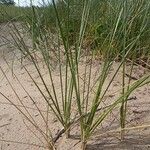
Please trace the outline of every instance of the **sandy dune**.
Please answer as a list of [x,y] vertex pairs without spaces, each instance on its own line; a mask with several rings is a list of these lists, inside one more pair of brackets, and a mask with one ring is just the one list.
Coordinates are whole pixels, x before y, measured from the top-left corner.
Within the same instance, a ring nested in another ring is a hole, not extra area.
[[[116,108],[108,117],[104,123],[100,126],[95,135],[88,144],[88,150],[146,150],[150,149],[150,89],[150,85],[146,85],[138,89],[133,93],[131,97],[135,97],[128,103],[128,114],[127,127],[149,125],[135,130],[131,130],[126,132],[125,141],[123,142],[120,141],[119,133],[114,131],[109,134],[103,134],[107,131],[116,130],[119,128],[118,124],[119,120],[118,116],[119,112]],[[6,96],[20,109],[26,114],[32,118],[40,128],[43,132],[46,132],[46,125],[36,107],[40,108],[42,115],[46,117],[47,106],[45,102],[39,92],[35,86],[32,82],[26,71],[22,68],[20,63],[15,58],[14,53],[19,56],[20,56],[19,52],[11,46],[5,45],[8,41],[5,39],[11,40],[9,33],[9,28],[4,24],[2,24],[0,30],[0,67],[2,68],[10,82],[9,84],[4,76],[0,70],[0,92]],[[0,95],[0,150],[42,150],[46,149],[46,144],[45,140],[39,131],[32,124],[27,121],[26,117],[19,112],[7,99]],[[60,138],[56,144],[58,150],[76,150],[80,149],[80,141],[78,135],[79,126],[78,125],[72,130],[70,139],[65,139],[65,136],[60,137]],[[115,92],[119,90],[121,85],[121,70],[109,90],[109,94],[105,97],[106,103],[102,105],[106,106],[117,96]],[[62,127],[54,115],[50,110],[49,112],[49,123],[48,125],[54,137],[62,128]],[[28,60],[24,60],[24,64],[40,86],[43,87],[42,83],[39,78],[38,74],[32,63]],[[57,68],[53,71],[53,79],[56,86],[57,92],[59,99],[61,99],[59,79],[59,74]],[[149,71],[140,66],[134,66],[134,77],[138,78],[142,76]],[[42,63],[39,63],[43,76],[45,76],[45,80],[48,80],[47,72],[44,67]],[[109,80],[117,67],[119,63],[115,63],[113,66],[108,79]],[[93,75],[96,74],[98,66],[96,61],[92,69]],[[81,61],[80,69],[82,74],[85,63]],[[20,81],[29,94],[26,93],[18,82],[17,79]],[[10,86],[11,83],[17,94],[17,96],[13,91]],[[34,99],[34,102],[30,100],[29,95]],[[10,69],[5,60],[5,58],[10,66]],[[94,75],[92,80],[94,81]],[[49,87],[51,85],[48,83]],[[26,109],[22,106],[24,105]]]

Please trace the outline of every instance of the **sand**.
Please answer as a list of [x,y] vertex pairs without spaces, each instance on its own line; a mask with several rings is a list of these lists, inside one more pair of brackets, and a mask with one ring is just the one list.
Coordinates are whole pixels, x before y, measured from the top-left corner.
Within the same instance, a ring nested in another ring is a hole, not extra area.
[[[26,117],[13,106],[12,103],[15,104],[18,108],[28,116],[34,119],[38,127],[44,132],[46,131],[46,125],[36,107],[37,106],[41,110],[42,114],[46,117],[47,106],[46,103],[25,70],[17,60],[15,57],[16,54],[20,58],[20,54],[17,49],[7,44],[12,40],[9,34],[10,28],[5,24],[0,24],[0,67],[2,68],[10,82],[10,84],[8,82],[0,70],[0,92],[4,94],[12,102],[11,104],[7,99],[0,95],[0,150],[43,150],[47,149],[45,140],[40,132],[28,121]],[[127,130],[125,136],[125,140],[123,141],[120,140],[120,135],[117,131],[119,128],[119,119],[118,115],[119,113],[117,108],[110,114],[103,124],[99,126],[94,135],[88,142],[87,150],[146,150],[150,149],[150,85],[145,85],[134,92],[131,96],[133,98],[128,104],[127,122],[126,127],[132,127],[143,126],[143,127],[130,130]],[[76,125],[71,132],[71,137],[67,140],[64,134],[60,137],[56,143],[57,150],[79,150],[81,145],[79,134],[79,125]],[[117,97],[117,95],[115,92],[119,90],[121,86],[121,71],[120,71],[109,90],[108,94],[105,97],[106,101],[102,105],[102,107],[109,105],[109,103]],[[57,120],[54,114],[49,109],[48,118],[48,126],[51,131],[53,136],[56,136],[63,127],[61,125]],[[33,64],[28,60],[24,60],[24,64],[36,81],[40,87],[44,90],[44,88],[37,72]],[[59,82],[59,73],[57,67],[53,70],[53,80],[55,84],[57,91],[58,98],[61,100],[60,86]],[[137,79],[150,71],[140,66],[135,66],[133,76]],[[48,75],[43,63],[39,61],[39,66],[43,75],[45,80],[48,81]],[[99,61],[95,61],[92,68],[93,78],[94,83],[94,76],[97,76],[96,71],[101,65]],[[113,66],[108,77],[108,82],[119,64],[117,61]],[[79,66],[81,74],[81,76],[84,72],[85,61],[82,61]],[[20,81],[23,86],[27,91],[26,93],[18,82],[17,79]],[[16,91],[17,95],[13,92],[13,90],[10,85],[11,84]],[[34,102],[29,98],[29,94],[33,98]],[[50,82],[47,82],[48,85],[51,86]],[[128,65],[127,69],[131,67]],[[74,99],[74,106],[76,105]],[[7,62],[9,65],[8,67]],[[24,105],[26,108],[25,110]]]

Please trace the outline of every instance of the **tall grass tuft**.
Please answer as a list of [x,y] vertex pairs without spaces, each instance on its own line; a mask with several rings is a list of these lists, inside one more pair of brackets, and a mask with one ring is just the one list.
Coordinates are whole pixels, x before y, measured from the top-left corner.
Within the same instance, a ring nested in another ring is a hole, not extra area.
[[[120,106],[120,115],[121,137],[123,140],[128,99],[134,90],[150,82],[150,74],[146,75],[134,82],[129,81],[125,83],[126,63],[127,58],[136,59],[138,55],[141,55],[141,51],[137,50],[143,48],[146,41],[142,42],[143,36],[145,37],[149,32],[148,26],[149,2],[142,0],[142,6],[140,6],[138,2],[135,6],[132,5],[133,1],[124,0],[104,1],[89,0],[77,1],[73,0],[59,1],[52,0],[50,7],[55,18],[53,23],[55,27],[54,29],[52,23],[49,28],[49,21],[47,20],[49,13],[47,13],[45,17],[38,9],[39,8],[32,7],[32,16],[25,20],[26,24],[25,28],[30,34],[32,42],[32,47],[28,47],[22,36],[14,25],[14,29],[11,35],[14,40],[14,42],[23,55],[28,57],[34,66],[44,87],[44,89],[39,86],[26,67],[23,66],[40,93],[47,104],[48,108],[52,110],[54,114],[63,127],[67,137],[69,138],[72,125],[76,122],[76,116],[80,126],[80,132],[82,145],[82,149],[86,150],[87,143],[98,127],[105,121],[109,114],[111,114],[116,107]],[[101,110],[102,107],[106,101],[105,97],[108,93],[111,85],[112,85],[115,78],[121,70],[122,74],[122,83],[121,92],[114,98],[112,98],[111,102],[106,108]],[[103,58],[103,62],[97,68],[97,74],[94,81],[94,76],[92,71],[95,59],[95,52]],[[42,57],[42,61],[48,73],[49,78],[47,81],[42,74],[38,61],[38,57]],[[110,70],[117,59],[119,60],[119,65],[110,80],[109,78]],[[59,74],[59,81],[54,82],[54,69],[57,69]],[[89,64],[83,63],[83,75],[81,71],[81,66],[85,59],[89,61]],[[95,4],[99,4],[95,7],[99,10],[97,14],[93,8]],[[57,84],[58,86],[59,84],[61,96],[58,96]],[[138,31],[136,31],[137,26],[135,23],[139,20]],[[132,63],[130,70],[130,74],[132,74],[133,65]],[[80,18],[75,15],[79,13],[80,14]],[[77,111],[72,111],[74,106]],[[103,11],[104,16],[100,15]],[[86,42],[90,42],[90,44],[85,44]],[[50,83],[50,88],[47,83]],[[118,3],[117,7],[114,6]],[[79,12],[77,11],[79,7]]]

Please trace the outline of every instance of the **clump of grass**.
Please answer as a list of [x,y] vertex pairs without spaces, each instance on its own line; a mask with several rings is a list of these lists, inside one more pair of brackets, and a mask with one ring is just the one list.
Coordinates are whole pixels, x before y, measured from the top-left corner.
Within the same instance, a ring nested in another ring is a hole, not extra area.
[[0,23],[6,23],[10,21],[22,21],[24,19],[24,15],[28,12],[28,13],[32,12],[29,10],[31,9],[27,7],[23,8],[25,7],[20,7],[8,5],[0,5]]
[[[96,53],[97,53],[101,55],[105,55],[105,51],[107,48],[108,43],[109,45],[109,39],[111,35],[112,31],[112,26],[115,26],[114,25],[122,7],[123,3],[127,2],[126,3],[126,12],[125,16],[126,22],[126,44],[130,45],[130,43],[134,42],[135,39],[140,35],[139,39],[138,40],[132,49],[132,51],[135,51],[136,55],[135,59],[138,58],[145,59],[145,58],[149,59],[149,47],[148,40],[150,35],[149,24],[150,20],[149,16],[150,8],[150,2],[146,0],[138,1],[129,1],[115,0],[113,1],[105,1],[99,2],[95,1],[96,4],[97,2],[98,7],[93,15],[94,21],[95,27],[91,29],[91,34],[94,39],[93,40],[95,46],[96,44],[96,49],[95,47]],[[122,56],[123,42],[122,42],[124,38],[124,15],[121,15],[120,21],[118,25],[118,29],[117,30],[116,35],[112,44],[112,49],[114,57],[118,55],[118,59]],[[130,58],[131,54],[132,53],[129,53],[128,58]],[[127,53],[127,48],[126,51]]]
[[[32,18],[27,19],[26,21],[30,30],[32,43],[33,43],[32,50],[28,48],[22,36],[15,27],[12,36],[16,45],[23,55],[27,55],[30,59],[36,70],[44,87],[44,89],[39,86],[26,67],[24,68],[41,94],[49,109],[51,109],[63,127],[67,137],[69,137],[72,124],[76,121],[76,114],[77,114],[80,127],[80,132],[82,145],[82,149],[85,150],[88,141],[94,132],[105,120],[108,116],[116,107],[121,105],[120,110],[120,123],[123,139],[125,124],[128,98],[134,90],[150,82],[150,75],[146,75],[133,83],[129,82],[125,84],[126,63],[126,59],[130,56],[135,59],[137,55],[136,49],[147,25],[147,21],[145,22],[146,18],[142,20],[139,32],[130,39],[128,34],[133,32],[129,30],[128,22],[130,19],[128,12],[130,12],[131,6],[125,1],[120,1],[119,5],[111,15],[114,18],[109,18],[109,20],[104,22],[109,24],[112,26],[106,26],[107,30],[104,29],[104,24],[98,25],[100,32],[99,39],[95,39],[92,41],[98,40],[98,45],[93,45],[97,48],[101,48],[102,52],[100,52],[103,57],[103,63],[98,71],[95,82],[94,83],[92,78],[93,76],[92,70],[94,58],[94,51],[91,50],[91,45],[87,46],[83,49],[84,42],[88,39],[89,35],[87,33],[89,30],[89,26],[95,28],[95,27],[90,20],[92,10],[91,7],[97,1],[87,0],[82,2],[81,13],[81,17],[78,22],[78,30],[75,25],[76,21],[72,19],[73,15],[78,7],[77,2],[68,0],[58,3],[52,0],[52,4],[55,15],[55,31],[53,34],[48,27],[47,16],[44,20],[43,26],[41,26],[43,19],[40,15],[43,15],[33,7],[32,10]],[[104,98],[107,94],[111,85],[122,68],[122,92],[112,100],[111,104],[103,110],[99,111],[105,100]],[[44,69],[48,71],[49,81],[45,81],[36,58],[36,52],[40,53],[42,60],[46,67]],[[118,56],[121,56],[118,67],[117,68],[110,80],[108,80],[109,73],[114,62]],[[81,78],[80,67],[82,58],[89,59],[89,65],[85,64],[83,76]],[[58,68],[59,76],[59,81],[54,83],[53,60]],[[109,14],[114,7],[115,2],[109,3],[105,2],[107,4],[104,8],[109,6]],[[59,84],[60,88],[61,97],[58,97],[56,84]],[[70,25],[74,33],[73,34],[73,39],[70,43]],[[132,74],[133,67],[131,64],[130,74]],[[145,16],[148,12],[148,6],[145,10]],[[76,107],[77,112],[73,112],[73,107]],[[51,87],[48,86],[47,82],[51,83]],[[133,17],[136,18],[138,14]],[[72,106],[74,102],[76,105]],[[64,13],[62,14],[63,9]]]

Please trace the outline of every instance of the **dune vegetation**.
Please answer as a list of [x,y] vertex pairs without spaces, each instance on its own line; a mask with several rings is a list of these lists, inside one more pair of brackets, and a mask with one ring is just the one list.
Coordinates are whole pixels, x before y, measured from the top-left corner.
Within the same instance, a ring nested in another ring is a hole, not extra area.
[[[149,72],[138,78],[133,81],[133,72],[135,65],[140,65],[146,69],[150,69],[150,30],[149,26],[150,22],[150,0],[69,0],[57,1],[53,0],[48,6],[39,7],[35,6],[30,7],[0,6],[0,22],[11,22],[13,30],[10,34],[13,41],[14,47],[20,51],[22,57],[21,62],[17,55],[16,58],[20,63],[41,95],[43,101],[45,101],[48,107],[46,117],[42,114],[38,106],[36,106],[47,127],[49,122],[47,118],[50,110],[54,115],[63,128],[61,134],[65,133],[66,138],[70,138],[71,132],[73,126],[79,126],[79,132],[82,150],[87,149],[87,143],[94,135],[101,125],[113,111],[117,109],[120,113],[115,117],[119,118],[118,124],[120,131],[120,138],[123,142],[127,129],[126,125],[128,106],[132,96],[137,89],[149,84],[150,80],[150,76]],[[47,142],[46,146],[51,150],[57,149],[56,142],[58,139],[53,137],[52,131],[49,127],[46,132],[41,130],[27,110],[24,114],[21,109],[14,105],[41,134]],[[120,75],[120,87],[117,93],[108,103],[106,98],[118,74]],[[41,87],[25,65],[23,65],[24,58],[30,60],[36,71],[43,86]],[[30,48],[24,38],[14,23],[19,22],[23,30],[31,40]],[[39,63],[39,57],[45,67],[44,70],[47,71],[48,79],[43,76]],[[1,73],[5,76],[7,81],[11,86],[16,95],[19,95],[15,91],[3,68],[1,66]],[[93,68],[95,61],[99,63],[98,74],[94,77]],[[54,70],[57,69],[59,78],[56,83],[54,80],[55,76]],[[110,78],[110,71],[116,62],[118,64]],[[29,94],[21,83],[20,83],[31,101],[34,101],[33,97]],[[4,93],[0,92],[0,94],[13,104],[13,102]],[[104,103],[108,104],[104,107]]]

